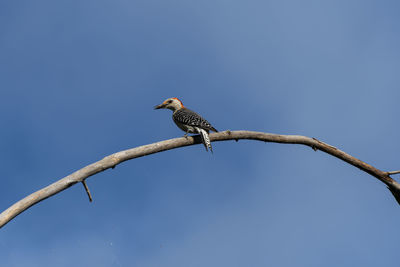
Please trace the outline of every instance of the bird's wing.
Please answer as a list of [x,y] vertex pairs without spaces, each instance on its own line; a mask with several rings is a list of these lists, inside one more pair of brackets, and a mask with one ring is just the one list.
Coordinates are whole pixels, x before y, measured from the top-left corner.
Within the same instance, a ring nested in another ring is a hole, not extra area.
[[186,108],[184,108],[177,111],[173,114],[173,119],[178,122],[184,124],[192,126],[201,128],[209,131],[210,130],[217,132],[217,130],[206,120],[205,119],[195,112]]

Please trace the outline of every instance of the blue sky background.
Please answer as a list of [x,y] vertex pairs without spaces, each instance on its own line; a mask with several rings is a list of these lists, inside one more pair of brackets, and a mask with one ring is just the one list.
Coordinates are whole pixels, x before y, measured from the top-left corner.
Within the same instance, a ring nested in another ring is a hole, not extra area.
[[[48,0],[28,1],[0,1],[0,180],[0,210],[5,209],[27,195],[89,164],[117,151],[184,135],[172,122],[170,111],[154,111],[152,107],[168,97],[179,97],[185,105],[203,115],[219,130],[253,130],[284,134],[298,134],[318,138],[386,171],[400,169],[399,155],[400,43],[400,5],[398,1],[355,0],[337,1],[206,1]],[[214,154],[206,153],[201,145],[182,148],[130,161],[87,179],[95,201],[90,204],[82,186],[78,184],[24,212],[0,230],[0,253],[3,266],[332,266],[398,266],[398,251],[400,208],[383,184],[361,171],[325,154],[300,146],[240,141],[214,143]]]

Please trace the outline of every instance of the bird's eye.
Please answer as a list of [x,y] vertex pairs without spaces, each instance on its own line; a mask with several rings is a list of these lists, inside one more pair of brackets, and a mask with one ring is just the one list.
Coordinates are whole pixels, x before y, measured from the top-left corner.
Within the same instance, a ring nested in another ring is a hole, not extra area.
[[167,103],[170,104],[168,103],[172,103],[172,100],[169,100]]

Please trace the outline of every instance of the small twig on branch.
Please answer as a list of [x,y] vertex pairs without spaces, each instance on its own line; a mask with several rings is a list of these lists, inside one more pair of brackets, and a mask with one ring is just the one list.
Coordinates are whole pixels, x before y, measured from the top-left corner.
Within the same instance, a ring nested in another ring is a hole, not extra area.
[[[64,190],[77,183],[81,182],[85,185],[85,179],[93,175],[115,166],[125,161],[136,158],[176,148],[197,144],[201,144],[201,139],[199,135],[186,138],[184,137],[171,139],[118,152],[106,157],[75,172],[59,180],[48,186],[33,193],[17,202],[0,214],[0,228],[2,227],[18,215],[27,209],[43,200],[52,196]],[[316,139],[303,136],[293,135],[281,135],[268,133],[249,131],[226,131],[210,134],[210,140],[214,142],[220,141],[246,139],[267,142],[291,144],[299,144],[308,146],[316,150],[322,151],[348,163],[371,175],[376,178],[387,186],[400,205],[400,184],[389,176],[389,174],[395,174],[400,172],[385,172],[374,167],[336,148]],[[91,197],[89,191],[85,186],[90,199]]]
[[82,183],[84,187],[89,198],[89,201],[92,202],[93,200],[89,189],[87,185],[85,180],[83,180]]
[[387,172],[388,176],[389,175],[399,174],[400,172],[400,170],[396,171]]

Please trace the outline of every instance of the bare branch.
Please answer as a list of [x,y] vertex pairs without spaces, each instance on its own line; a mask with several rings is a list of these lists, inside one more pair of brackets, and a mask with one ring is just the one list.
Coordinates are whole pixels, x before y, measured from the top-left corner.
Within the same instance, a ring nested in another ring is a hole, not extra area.
[[[24,211],[37,203],[62,191],[77,183],[82,182],[87,178],[93,175],[115,166],[125,161],[136,158],[168,150],[195,144],[201,144],[201,140],[199,136],[185,137],[171,139],[118,152],[108,156],[73,173],[59,180],[48,186],[33,193],[17,202],[0,214],[0,228]],[[375,177],[386,185],[400,204],[400,184],[390,177],[388,172],[384,172],[336,148],[316,139],[303,136],[293,135],[281,135],[268,133],[249,131],[227,131],[210,134],[210,141],[221,141],[245,139],[262,141],[267,142],[291,144],[300,144],[308,146],[315,150],[320,150],[344,161]],[[88,190],[87,190],[89,197],[91,196]]]
[[392,171],[386,173],[389,175],[399,174],[400,172],[400,170],[396,171]]
[[93,200],[89,189],[87,185],[85,180],[83,180],[82,183],[89,198],[89,201],[92,202]]

